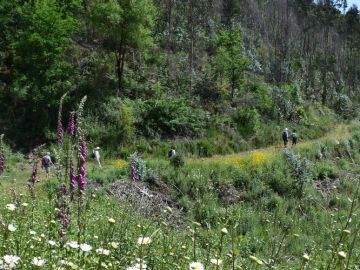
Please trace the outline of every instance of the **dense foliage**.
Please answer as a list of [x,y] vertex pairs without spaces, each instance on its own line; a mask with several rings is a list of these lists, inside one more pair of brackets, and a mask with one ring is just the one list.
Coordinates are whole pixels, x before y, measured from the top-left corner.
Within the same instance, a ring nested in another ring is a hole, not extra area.
[[[74,101],[86,94],[88,98],[86,118],[88,133],[92,142],[100,144],[118,154],[118,149],[125,146],[134,148],[137,141],[145,144],[163,139],[175,140],[185,150],[184,137],[207,142],[214,148],[220,139],[225,142],[223,149],[213,149],[212,153],[230,152],[273,143],[283,126],[299,128],[304,138],[313,138],[323,133],[326,126],[319,127],[321,117],[332,121],[336,118],[328,108],[347,120],[357,115],[357,110],[360,74],[360,15],[356,6],[347,7],[346,1],[332,0],[282,0],[268,1],[256,0],[222,1],[125,0],[87,1],[72,0],[60,1],[51,0],[9,1],[1,0],[0,5],[0,133],[4,133],[17,148],[27,148],[41,142],[54,140],[55,114],[62,93],[70,92],[63,104],[66,115]],[[200,152],[197,148],[191,148],[188,153]],[[159,150],[142,147],[153,153]]]

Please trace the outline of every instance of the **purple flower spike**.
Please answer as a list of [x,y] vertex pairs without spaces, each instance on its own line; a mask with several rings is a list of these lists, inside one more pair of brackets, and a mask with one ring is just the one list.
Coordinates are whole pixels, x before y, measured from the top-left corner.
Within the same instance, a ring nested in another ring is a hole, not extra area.
[[33,171],[31,176],[30,181],[34,186],[37,181],[38,167],[38,162],[40,161],[36,160],[34,164]]
[[73,162],[71,159],[70,164],[70,189],[73,191],[75,189],[76,179],[74,168]]
[[74,112],[70,112],[69,120],[67,130],[68,135],[72,137],[73,135],[74,137],[75,131],[74,115],[75,114]]
[[136,180],[136,170],[133,164],[131,167],[131,176],[130,177],[132,182],[135,182]]
[[83,193],[85,192],[86,182],[86,176],[87,172],[85,164],[86,162],[86,142],[83,140],[82,139],[80,143],[79,156],[79,160],[78,177],[77,177],[79,189],[81,193]]
[[62,187],[62,192],[65,197],[67,194],[67,188],[65,184],[63,184]]
[[61,145],[64,143],[64,131],[62,126],[61,121],[58,122],[57,135],[57,142],[60,146]]
[[2,153],[0,153],[0,176],[3,172],[4,174],[5,168],[5,155]]

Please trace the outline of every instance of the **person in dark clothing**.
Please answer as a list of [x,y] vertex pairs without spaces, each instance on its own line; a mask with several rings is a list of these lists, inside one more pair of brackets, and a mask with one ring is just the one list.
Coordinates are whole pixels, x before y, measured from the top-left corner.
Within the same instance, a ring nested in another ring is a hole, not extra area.
[[291,136],[292,140],[292,144],[293,146],[297,144],[298,137],[295,129],[294,129]]
[[282,134],[282,138],[284,143],[284,147],[286,148],[288,143],[289,135],[288,130],[286,127]]

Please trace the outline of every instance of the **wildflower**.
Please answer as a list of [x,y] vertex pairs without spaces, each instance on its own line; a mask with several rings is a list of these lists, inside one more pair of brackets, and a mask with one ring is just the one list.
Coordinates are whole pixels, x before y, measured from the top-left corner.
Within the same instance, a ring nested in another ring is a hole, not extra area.
[[151,243],[153,241],[148,237],[141,237],[139,238],[138,238],[137,242],[138,246],[145,245],[147,245]]
[[76,177],[74,167],[72,156],[71,154],[70,163],[70,181],[71,201],[75,200],[74,199],[74,191],[76,183]]
[[46,260],[45,260],[40,257],[34,257],[32,261],[32,264],[36,266],[41,267],[45,264]]
[[74,112],[70,112],[68,125],[67,130],[67,134],[70,136],[74,136],[75,130],[74,116]]
[[67,242],[66,245],[67,246],[68,246],[74,249],[78,249],[79,247],[79,243],[78,245],[77,241],[69,241],[71,242]]
[[61,145],[64,143],[64,131],[61,123],[61,119],[60,118],[58,122],[57,133],[57,142],[60,146]]
[[228,230],[225,228],[224,227],[221,231],[223,235],[224,233],[224,235],[228,234]]
[[127,267],[126,270],[139,270],[139,268],[131,266],[129,267]]
[[132,182],[135,182],[137,177],[136,174],[136,170],[134,165],[131,165],[131,170],[130,177]]
[[80,244],[80,249],[84,252],[88,252],[92,250],[92,247],[90,245],[86,244]]
[[38,170],[38,166],[39,160],[36,160],[34,164],[32,173],[31,177],[29,181],[32,185],[36,185],[35,184],[37,181]]
[[110,253],[110,251],[106,249],[101,248],[97,248],[99,249],[96,249],[96,253],[99,255],[103,255],[108,256]]
[[56,242],[52,240],[49,240],[48,243],[50,246],[55,246],[56,244]]
[[189,270],[203,270],[205,269],[202,263],[198,262],[191,262],[189,266]]
[[5,166],[5,156],[3,146],[3,140],[4,134],[1,134],[0,137],[0,176],[3,172],[4,174]]
[[309,261],[310,259],[309,255],[305,253],[302,257],[304,261]]
[[60,263],[65,266],[69,266],[71,270],[72,269],[76,269],[78,268],[75,264],[70,261],[65,260],[61,260]]
[[109,218],[108,221],[110,224],[114,224],[115,222],[116,221],[112,218]]
[[119,243],[117,242],[111,242],[111,244],[110,244],[112,248],[117,249],[119,247]]
[[15,232],[17,228],[12,224],[9,224],[8,226],[8,230],[11,232]]
[[345,259],[346,257],[346,253],[344,251],[340,251],[339,253],[338,251],[338,254],[340,258],[341,259]]
[[263,265],[263,262],[261,260],[254,256],[248,256],[250,257],[248,258],[259,265]]
[[210,262],[215,265],[220,266],[222,264],[222,260],[220,259],[211,259]]
[[17,207],[13,204],[7,204],[5,207],[6,209],[10,211],[14,211],[16,208]]
[[142,269],[140,270],[146,270],[147,269],[147,265],[143,262],[139,262],[141,263],[136,263],[135,265],[135,269],[140,269],[138,270]]
[[83,193],[85,192],[86,182],[86,177],[87,171],[85,166],[86,160],[86,144],[85,140],[81,139],[79,147],[79,154],[78,152],[79,158],[79,164],[77,180],[78,182],[79,190]]
[[14,269],[19,262],[20,261],[20,257],[13,255],[5,255],[3,258],[4,269]]
[[61,145],[64,143],[64,132],[62,124],[62,109],[63,101],[67,94],[66,92],[61,98],[60,101],[58,113],[57,133],[57,142],[60,146]]

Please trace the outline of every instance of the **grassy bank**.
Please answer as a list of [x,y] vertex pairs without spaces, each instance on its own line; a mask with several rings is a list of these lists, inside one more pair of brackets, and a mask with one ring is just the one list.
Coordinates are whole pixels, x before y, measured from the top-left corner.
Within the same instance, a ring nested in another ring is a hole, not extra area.
[[[1,179],[2,195],[0,204],[2,225],[0,257],[7,255],[15,255],[21,258],[18,264],[18,269],[35,269],[33,258],[38,256],[45,260],[43,269],[135,269],[142,264],[141,269],[160,269],[189,269],[191,262],[200,262],[208,269],[354,269],[359,263],[360,249],[357,239],[359,235],[358,174],[360,140],[358,123],[336,127],[333,132],[318,140],[302,142],[289,152],[274,146],[240,154],[199,159],[185,159],[185,166],[173,167],[167,160],[150,159],[146,161],[146,170],[143,176],[144,183],[159,181],[165,185],[174,204],[148,216],[132,202],[131,196],[126,200],[120,200],[108,195],[106,186],[118,179],[129,181],[128,165],[122,160],[105,161],[105,170],[100,170],[88,163],[89,179],[95,179],[98,184],[89,186],[81,200],[72,202],[61,197],[57,190],[57,180],[42,180],[35,187],[35,197],[30,196],[24,185],[31,165],[21,165],[23,161],[18,160],[10,165],[7,178]],[[64,226],[60,213],[66,213],[71,221],[63,234]],[[84,245],[80,248],[73,241],[89,245],[92,249]],[[9,193],[9,187],[15,187],[17,193]],[[6,204],[13,204],[16,208],[12,212]],[[141,185],[134,184],[135,190]],[[11,224],[17,229],[13,232]]]

